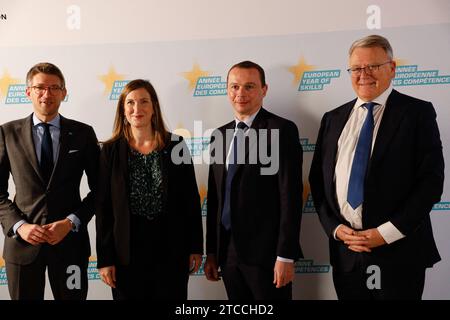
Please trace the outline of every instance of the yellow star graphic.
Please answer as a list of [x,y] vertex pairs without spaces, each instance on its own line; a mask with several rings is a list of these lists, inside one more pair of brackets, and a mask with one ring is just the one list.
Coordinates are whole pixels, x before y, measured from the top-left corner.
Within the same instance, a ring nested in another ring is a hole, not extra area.
[[189,90],[193,90],[195,87],[199,78],[209,76],[210,72],[201,70],[200,66],[196,63],[194,63],[193,68],[191,71],[182,73],[183,77],[189,81]]
[[308,197],[308,196],[310,193],[310,185],[308,183],[304,183],[303,190],[303,196],[302,194],[303,201],[303,205],[305,205],[307,201]]
[[20,83],[20,80],[18,79],[12,78],[7,70],[5,68],[2,79],[1,77],[0,80],[0,94],[4,96],[6,96],[8,91],[9,86],[12,84],[16,84]]
[[0,257],[0,268],[4,266],[5,264],[5,263],[4,259]]
[[182,123],[179,123],[176,128],[173,132],[173,133],[182,137],[186,139],[187,138],[191,138],[192,135],[191,135],[190,131],[184,128]]
[[111,92],[114,82],[120,80],[124,80],[124,75],[116,73],[116,72],[113,66],[111,66],[107,74],[99,76],[99,78],[105,85],[105,89],[104,94],[107,94]]
[[408,65],[408,64],[407,60],[403,59],[401,59],[397,58],[393,60],[396,62],[396,66],[399,66]]
[[201,184],[199,189],[199,193],[201,201],[202,206],[203,205],[204,201],[207,196],[207,189],[205,185],[203,184]]
[[304,72],[309,71],[311,71],[315,69],[315,65],[308,65],[305,60],[302,56],[299,60],[298,64],[290,67],[288,69],[294,76],[293,85],[298,85],[302,77]]

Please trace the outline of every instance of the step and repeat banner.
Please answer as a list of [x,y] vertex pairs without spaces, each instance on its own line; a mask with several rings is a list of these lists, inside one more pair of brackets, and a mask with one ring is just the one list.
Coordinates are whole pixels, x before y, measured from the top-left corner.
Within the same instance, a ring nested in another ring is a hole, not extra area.
[[[226,95],[226,74],[231,65],[244,60],[253,60],[265,69],[269,89],[263,105],[268,110],[294,121],[298,126],[304,153],[303,175],[304,179],[304,206],[300,241],[306,258],[296,262],[296,275],[294,283],[294,299],[336,299],[331,276],[327,238],[320,225],[311,197],[307,179],[321,118],[324,113],[354,98],[350,77],[347,72],[348,48],[354,40],[373,33],[381,34],[390,40],[397,65],[397,74],[393,84],[396,90],[433,103],[436,110],[446,162],[450,164],[450,41],[450,23],[416,26],[391,27],[373,31],[367,29],[221,39],[101,44],[21,47],[15,46],[0,49],[0,123],[28,116],[33,109],[25,94],[25,74],[36,62],[49,61],[59,66],[66,78],[68,97],[61,105],[60,114],[92,125],[100,141],[110,138],[118,96],[125,84],[132,79],[141,78],[148,79],[156,88],[167,124],[171,130],[185,137],[194,160],[197,180],[205,221],[207,203],[208,147],[211,130],[233,119],[233,112]],[[450,186],[447,179],[441,201],[433,207],[431,214],[435,238],[443,260],[427,271],[424,299],[450,299],[450,204]],[[227,299],[222,282],[214,283],[206,281],[202,267],[198,273],[190,277],[189,299]],[[89,267],[89,299],[111,299],[110,289],[99,279],[96,267],[95,238],[95,217],[89,225],[92,251]],[[0,299],[9,299],[4,262],[0,257]],[[14,182],[10,179],[10,199],[14,194]],[[53,299],[48,285],[45,298]],[[88,189],[83,179],[83,194]],[[446,176],[450,173],[447,165]],[[0,242],[3,248],[3,235]]]

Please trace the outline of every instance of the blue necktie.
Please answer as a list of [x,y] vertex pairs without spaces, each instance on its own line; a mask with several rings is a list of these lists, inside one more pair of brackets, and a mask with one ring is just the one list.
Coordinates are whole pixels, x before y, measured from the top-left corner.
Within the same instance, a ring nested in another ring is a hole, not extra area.
[[367,112],[366,118],[361,129],[354,156],[351,171],[348,188],[347,200],[353,209],[355,209],[363,203],[364,193],[364,182],[369,159],[371,152],[372,140],[374,124],[373,109],[376,103],[371,102],[364,104],[368,111]]
[[54,164],[53,163],[53,152],[52,139],[50,133],[50,129],[49,129],[51,125],[47,123],[41,123],[40,125],[44,128],[44,132],[42,140],[41,149],[41,159],[40,164],[41,172],[45,180],[48,184],[48,182],[52,173]]
[[[230,202],[232,181],[237,169],[238,165],[238,149],[239,151],[238,145],[243,146],[242,142],[244,136],[243,132],[238,131],[240,130],[245,132],[248,127],[244,122],[239,122],[237,125],[238,132],[236,132],[233,139],[233,148],[232,153],[229,157],[234,160],[228,164],[228,168],[226,178],[226,184],[225,189],[224,202],[221,219],[222,223],[226,230],[230,230],[231,226],[231,206]],[[238,137],[240,138],[238,141]]]

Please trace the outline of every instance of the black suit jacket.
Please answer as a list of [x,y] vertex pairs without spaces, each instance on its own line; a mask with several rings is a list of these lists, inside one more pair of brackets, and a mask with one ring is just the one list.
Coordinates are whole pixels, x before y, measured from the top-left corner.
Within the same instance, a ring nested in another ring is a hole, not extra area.
[[[237,253],[240,260],[248,264],[273,267],[277,256],[294,259],[302,257],[299,241],[302,207],[302,153],[297,126],[291,121],[284,119],[261,108],[250,128],[262,133],[266,128],[268,137],[267,150],[275,152],[279,147],[279,168],[275,175],[262,175],[260,169],[271,165],[262,163],[259,156],[254,164],[249,163],[249,157],[261,141],[261,137],[257,136],[257,142],[246,149],[246,163],[239,165],[232,182],[231,207],[231,228]],[[216,158],[217,162],[210,163],[208,183],[207,210],[207,254],[216,254],[220,264],[224,246],[221,229],[221,220],[226,176],[225,159],[230,144],[220,138],[225,136],[228,129],[232,136],[235,125],[235,120],[214,131],[211,141],[212,159]],[[279,133],[279,140],[272,145],[270,137],[277,129]]]
[[[203,237],[200,199],[196,182],[194,168],[186,145],[181,137],[172,135],[172,139],[168,141],[162,152],[161,162],[163,193],[163,214],[157,219],[162,219],[164,228],[160,233],[163,237],[159,240],[169,249],[164,258],[169,265],[174,259],[186,258],[191,254],[203,254]],[[130,265],[130,233],[134,232],[130,228],[128,153],[129,147],[127,142],[123,137],[112,142],[104,144],[100,156],[99,185],[96,217],[98,268],[115,265]],[[186,160],[178,164],[171,159],[179,154]],[[148,255],[148,251],[141,254]]]
[[[61,117],[60,147],[58,158],[48,185],[44,181],[40,171],[32,135],[32,116],[4,124],[0,128],[0,220],[5,236],[3,257],[7,262],[26,265],[34,261],[42,245],[33,246],[12,233],[14,224],[23,219],[30,223],[41,225],[63,219],[73,212],[81,221],[81,227],[79,232],[71,232],[58,244],[53,247],[62,259],[87,259],[90,254],[90,247],[87,226],[94,213],[94,194],[97,177],[97,170],[99,149],[96,136],[92,127],[79,122]],[[87,175],[90,191],[82,201],[80,194],[80,183],[84,171]],[[13,201],[9,200],[8,183],[10,172],[14,181],[16,194]]]
[[[368,168],[365,183],[362,219],[363,229],[375,228],[389,220],[406,237],[391,244],[375,248],[369,255],[375,264],[410,264],[418,266],[428,267],[441,260],[433,237],[429,213],[434,203],[438,202],[443,191],[444,163],[439,132],[436,120],[436,114],[432,104],[400,93],[394,90],[388,97]],[[353,100],[325,114],[322,120],[309,177],[313,199],[322,225],[330,240],[330,263],[339,270],[348,271],[354,267],[357,253],[349,250],[343,242],[334,240],[332,233],[340,223],[349,225],[341,215],[336,198],[334,178],[338,140],[351,112],[356,100]]]

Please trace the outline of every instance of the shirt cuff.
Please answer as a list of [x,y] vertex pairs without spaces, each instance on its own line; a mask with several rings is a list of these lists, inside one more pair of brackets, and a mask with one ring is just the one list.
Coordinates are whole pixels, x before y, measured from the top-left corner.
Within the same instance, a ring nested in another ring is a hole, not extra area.
[[338,228],[343,224],[340,224],[334,229],[333,234],[333,238],[338,241],[339,241],[341,240],[337,238],[337,232]]
[[276,258],[277,261],[285,262],[289,262],[293,263],[294,261],[293,259],[285,258],[277,256],[277,260]]
[[22,219],[23,220],[18,221],[15,225],[14,223],[13,230],[13,234],[16,235],[17,235],[17,229],[25,223],[26,223],[26,221]]
[[388,245],[389,244],[390,244],[405,237],[405,236],[389,221],[376,228]]
[[71,231],[75,232],[78,232],[81,225],[81,222],[79,218],[74,214],[71,214],[67,216],[67,220],[68,218],[75,226],[75,228]]

